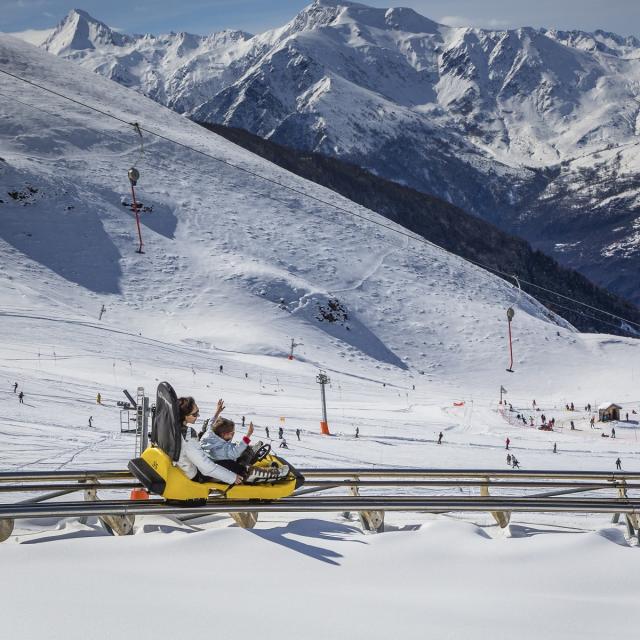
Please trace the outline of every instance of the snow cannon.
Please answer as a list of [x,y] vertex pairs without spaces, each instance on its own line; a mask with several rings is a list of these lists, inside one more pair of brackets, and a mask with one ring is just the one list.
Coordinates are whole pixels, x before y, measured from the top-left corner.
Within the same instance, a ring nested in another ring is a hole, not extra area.
[[290,473],[276,481],[250,484],[229,485],[220,481],[210,481],[200,482],[190,479],[174,463],[179,459],[182,440],[182,425],[179,418],[178,401],[175,391],[168,382],[161,382],[158,387],[150,440],[151,444],[139,457],[130,461],[128,467],[131,472],[150,493],[160,495],[168,501],[192,506],[205,503],[209,497],[217,497],[232,500],[275,500],[286,497],[303,484],[305,478],[282,458],[271,453],[268,446],[262,447],[252,464],[253,467],[271,469],[287,465]]

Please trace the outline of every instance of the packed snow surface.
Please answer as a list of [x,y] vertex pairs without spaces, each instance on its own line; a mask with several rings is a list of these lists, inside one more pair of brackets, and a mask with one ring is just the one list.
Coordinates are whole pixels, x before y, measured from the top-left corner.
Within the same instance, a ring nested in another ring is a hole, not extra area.
[[[378,467],[505,468],[506,437],[524,469],[587,469],[612,471],[619,456],[625,471],[639,471],[637,340],[580,334],[509,284],[441,250],[395,233],[392,224],[324,189],[286,173],[136,93],[9,37],[1,36],[0,68],[118,117],[118,121],[8,76],[0,78],[0,413],[0,471],[123,469],[134,453],[134,435],[121,433],[118,401],[141,385],[152,397],[158,381],[169,380],[180,395],[194,395],[205,418],[223,397],[229,418],[253,420],[257,437],[278,446],[277,429],[283,427],[289,447],[285,457],[298,467]],[[387,513],[385,534],[364,535],[358,521],[336,514],[262,515],[255,530],[241,530],[225,515],[186,521],[165,517],[139,517],[133,537],[110,537],[95,519],[21,520],[0,548],[2,629],[7,638],[109,638],[134,632],[137,639],[222,636],[383,638],[388,636],[472,638],[599,638],[636,631],[640,575],[637,548],[607,516],[518,515],[501,531],[488,515]],[[141,214],[145,254],[138,254],[126,171],[135,164],[141,173],[136,196],[150,210]],[[588,410],[607,400],[624,407],[612,440],[609,424],[590,428]],[[319,435],[319,368],[331,379],[327,392],[331,437]],[[506,308],[514,307],[514,373],[507,373]],[[554,433],[519,425],[517,412],[540,423],[541,412],[557,420]],[[515,411],[497,405],[502,384]],[[293,361],[287,358],[292,337],[297,344]],[[133,125],[143,126],[143,148]]]

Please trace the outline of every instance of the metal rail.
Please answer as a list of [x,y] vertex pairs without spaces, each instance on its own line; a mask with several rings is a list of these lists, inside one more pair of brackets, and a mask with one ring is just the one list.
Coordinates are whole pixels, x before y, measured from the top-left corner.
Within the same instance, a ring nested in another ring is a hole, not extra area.
[[0,518],[12,519],[24,518],[88,516],[121,516],[159,514],[195,513],[203,515],[212,513],[267,512],[300,513],[305,512],[380,511],[453,512],[484,512],[501,511],[524,512],[618,513],[633,514],[640,512],[640,498],[634,499],[553,498],[493,497],[472,496],[455,498],[447,496],[403,496],[337,496],[324,497],[287,498],[273,502],[212,500],[201,506],[179,506],[159,500],[137,501],[63,502],[7,505],[0,505]]
[[[549,481],[503,480],[496,481],[492,478],[484,478],[476,480],[459,480],[455,479],[445,480],[420,479],[416,480],[387,479],[379,480],[364,480],[353,479],[319,480],[305,480],[305,487],[314,487],[318,490],[357,486],[362,488],[401,487],[428,487],[435,488],[458,487],[477,487],[489,484],[496,488],[548,488],[569,489],[578,488],[585,491],[623,487],[627,489],[640,489],[640,484],[627,483],[622,480],[616,480],[605,482]],[[75,491],[88,489],[109,490],[140,488],[142,486],[138,481],[126,482],[85,482],[81,481],[76,483],[59,483],[53,482],[21,484],[0,484],[0,493],[8,493],[46,491]]]
[[[400,477],[407,478],[484,478],[498,479],[519,478],[551,479],[560,480],[613,481],[640,480],[640,472],[576,471],[480,469],[444,469],[384,468],[380,469],[362,468],[334,468],[316,469],[298,469],[307,480],[325,478],[396,478]],[[0,483],[10,482],[79,481],[89,482],[99,480],[132,480],[132,474],[127,470],[84,470],[80,471],[4,472],[0,472]]]

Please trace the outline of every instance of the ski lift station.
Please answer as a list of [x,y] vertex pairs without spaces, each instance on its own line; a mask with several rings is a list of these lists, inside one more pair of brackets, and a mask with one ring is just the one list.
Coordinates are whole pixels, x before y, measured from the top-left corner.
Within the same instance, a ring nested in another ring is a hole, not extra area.
[[620,420],[620,411],[622,407],[614,403],[610,402],[605,402],[598,406],[599,421],[603,422],[608,421],[616,421]]

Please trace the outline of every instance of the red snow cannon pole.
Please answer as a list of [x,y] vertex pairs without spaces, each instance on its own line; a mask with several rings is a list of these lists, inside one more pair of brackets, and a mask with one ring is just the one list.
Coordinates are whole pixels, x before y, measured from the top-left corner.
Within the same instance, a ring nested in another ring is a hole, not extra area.
[[322,417],[322,421],[320,422],[321,434],[326,435],[331,435],[329,430],[327,418],[326,405],[325,385],[331,381],[329,379],[323,371],[320,371],[316,379],[316,380],[321,386]]
[[132,201],[131,208],[135,215],[139,240],[139,247],[136,252],[142,254],[145,252],[142,250],[143,244],[141,233],[139,213],[140,208],[136,200],[135,191],[135,186],[140,177],[138,170],[134,166],[128,170],[128,177],[131,185]]
[[507,372],[513,372],[513,361],[512,338],[511,325],[514,315],[514,309],[510,306],[507,311],[508,327],[509,343],[510,359],[510,363],[509,368],[506,369]]

